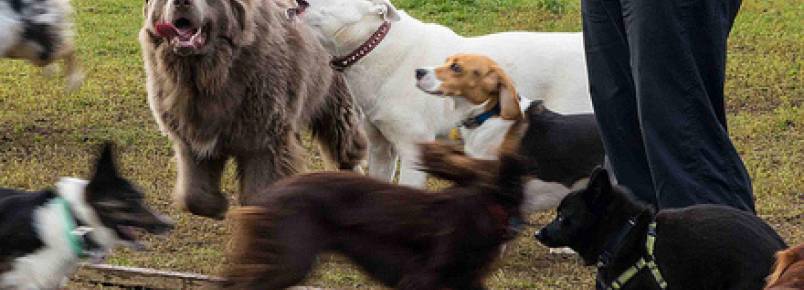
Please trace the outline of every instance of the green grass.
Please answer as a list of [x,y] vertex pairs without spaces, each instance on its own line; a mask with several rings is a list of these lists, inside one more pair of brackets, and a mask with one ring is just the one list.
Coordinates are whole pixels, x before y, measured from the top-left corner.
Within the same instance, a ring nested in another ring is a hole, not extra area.
[[[172,207],[170,194],[174,183],[175,169],[168,140],[158,133],[147,106],[137,32],[141,23],[141,1],[119,0],[74,0],[79,31],[78,45],[88,77],[84,87],[76,94],[64,95],[61,79],[49,80],[40,76],[39,70],[19,61],[0,60],[0,182],[2,186],[36,189],[48,186],[63,175],[86,176],[93,147],[103,140],[114,140],[119,144],[124,173],[140,184],[148,193],[150,203],[179,221],[177,229],[167,240],[147,239],[153,251],[141,254],[120,249],[110,259],[110,263],[214,274],[220,266],[228,232],[226,222],[215,222],[181,213]],[[759,212],[792,244],[804,242],[801,215],[804,211],[804,88],[802,78],[803,4],[795,0],[768,0],[764,1],[745,1],[731,37],[726,89],[731,134],[752,176]],[[394,0],[396,4],[416,17],[445,24],[463,34],[472,35],[511,30],[548,31],[576,31],[580,29],[579,0]],[[536,244],[528,234],[549,218],[549,213],[532,216],[534,224],[515,243],[488,281],[493,288],[526,289],[591,289],[593,272],[573,258],[546,255],[546,249]],[[363,287],[376,286],[341,257],[323,257],[319,269],[306,284],[333,287]],[[230,169],[224,186],[229,193],[236,189]],[[310,168],[320,168],[320,159],[312,150],[309,159]]]

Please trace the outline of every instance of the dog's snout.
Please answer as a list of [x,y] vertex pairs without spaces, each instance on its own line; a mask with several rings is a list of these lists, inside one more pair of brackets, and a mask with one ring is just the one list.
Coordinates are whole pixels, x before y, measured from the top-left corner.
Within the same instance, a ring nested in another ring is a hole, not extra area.
[[192,0],[173,0],[173,4],[178,7],[189,6],[192,4]]
[[416,69],[415,74],[415,76],[417,80],[421,80],[427,73],[427,70],[425,69]]

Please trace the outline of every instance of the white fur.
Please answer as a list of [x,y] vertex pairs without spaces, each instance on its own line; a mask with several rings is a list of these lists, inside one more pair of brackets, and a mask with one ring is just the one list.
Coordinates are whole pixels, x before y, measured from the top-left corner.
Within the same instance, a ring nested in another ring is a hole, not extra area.
[[0,1],[0,56],[5,56],[10,48],[19,42],[23,28],[19,14],[15,13],[7,1]]
[[436,136],[444,135],[459,122],[470,108],[459,106],[452,100],[433,97],[419,90],[415,84],[414,72],[416,68],[441,63],[450,55],[460,52],[485,54],[498,62],[511,77],[522,95],[544,100],[547,107],[562,113],[591,112],[581,33],[541,33],[509,32],[469,38],[462,37],[444,26],[422,22],[396,9],[387,0],[307,0],[310,4],[303,16],[304,21],[316,31],[322,44],[334,56],[343,56],[360,46],[380,25],[384,19],[394,21],[386,38],[377,48],[345,72],[349,84],[366,116],[365,126],[370,140],[369,159],[369,175],[384,180],[391,180],[395,172],[395,160],[400,157],[400,183],[422,187],[427,176],[416,169],[418,161],[417,143],[434,141]]
[[[22,290],[43,289],[58,289],[64,285],[68,276],[76,270],[79,259],[72,251],[66,236],[66,227],[62,205],[55,202],[51,202],[35,210],[34,221],[37,233],[46,246],[28,255],[17,258],[12,262],[12,270],[0,275],[0,289],[18,289]],[[62,178],[56,185],[57,193],[66,200],[78,219],[94,230],[89,233],[91,239],[100,245],[103,254],[121,242],[113,230],[103,226],[93,209],[84,201],[84,189],[87,184],[86,180],[74,178]]]

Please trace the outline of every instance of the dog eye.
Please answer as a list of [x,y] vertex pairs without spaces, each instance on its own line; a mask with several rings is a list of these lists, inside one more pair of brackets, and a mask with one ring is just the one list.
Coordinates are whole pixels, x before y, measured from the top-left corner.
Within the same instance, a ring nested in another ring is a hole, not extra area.
[[454,63],[450,66],[450,70],[451,70],[456,73],[461,73],[463,72],[463,68],[459,65],[455,63]]

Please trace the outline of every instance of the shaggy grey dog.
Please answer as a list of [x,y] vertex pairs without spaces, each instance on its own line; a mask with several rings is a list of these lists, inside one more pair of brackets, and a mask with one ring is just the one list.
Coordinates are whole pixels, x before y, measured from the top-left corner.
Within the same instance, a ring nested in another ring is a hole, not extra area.
[[179,205],[194,214],[222,219],[229,206],[220,188],[221,173],[228,158],[234,158],[237,164],[240,187],[240,204],[247,204],[253,193],[271,184],[277,179],[300,172],[302,164],[300,134],[303,129],[310,128],[325,157],[340,169],[354,169],[365,155],[366,141],[359,125],[360,115],[343,78],[328,67],[328,55],[305,26],[289,19],[282,8],[273,1],[251,0],[147,0],[144,8],[145,22],[139,35],[144,57],[149,105],[161,129],[173,142],[178,164],[178,177],[175,196]]

